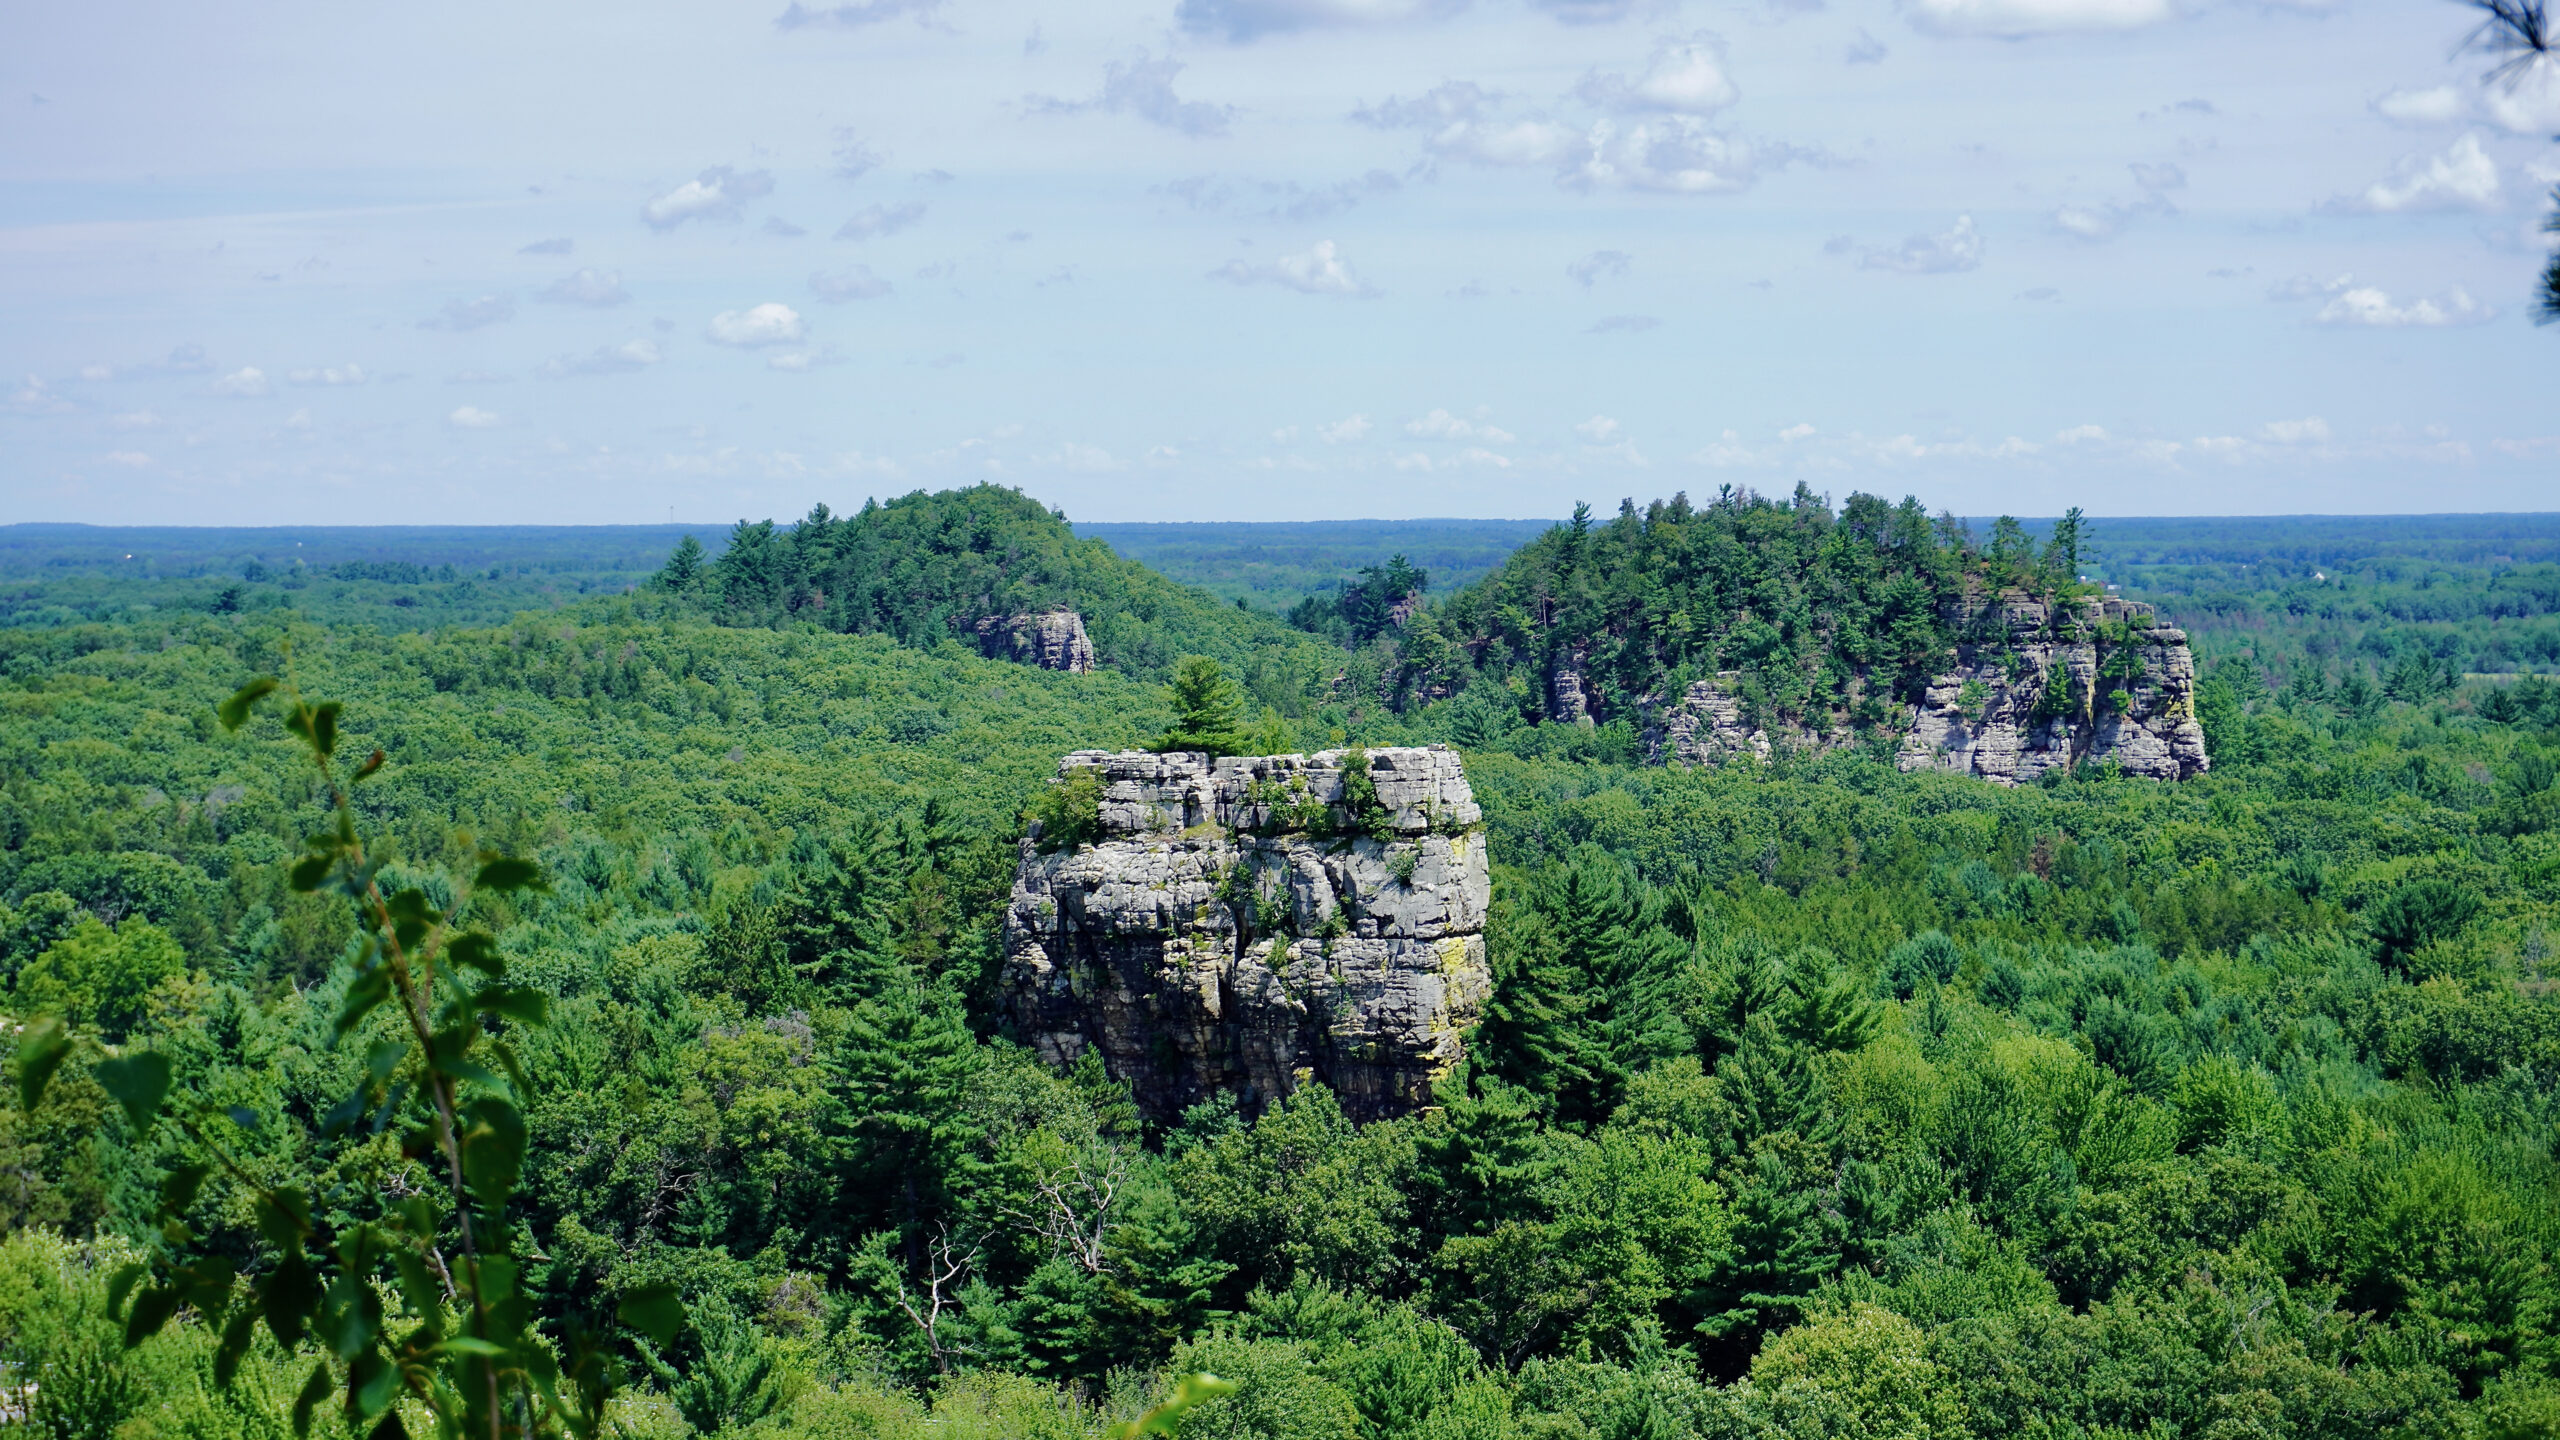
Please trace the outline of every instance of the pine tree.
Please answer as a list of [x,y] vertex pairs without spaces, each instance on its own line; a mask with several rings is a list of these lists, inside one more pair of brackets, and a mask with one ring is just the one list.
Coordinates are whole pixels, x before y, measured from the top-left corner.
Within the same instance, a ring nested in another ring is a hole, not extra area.
[[1241,753],[1243,692],[1213,659],[1193,655],[1180,661],[1169,689],[1176,722],[1152,748],[1160,753],[1205,752],[1213,758]]
[[700,577],[707,563],[705,550],[696,537],[688,534],[681,541],[662,568],[657,578],[660,585],[669,592],[682,593],[690,590]]
[[983,1129],[970,1114],[970,1101],[982,1067],[982,1052],[965,1026],[957,998],[920,986],[901,984],[856,1006],[836,1056],[837,1094],[844,1126],[845,1182],[842,1192],[853,1205],[867,1202],[894,1227],[909,1271],[921,1268],[928,1230],[947,1216],[984,1167],[978,1153]]
[[1756,1147],[1750,1169],[1734,1200],[1731,1258],[1711,1286],[1710,1303],[1720,1307],[1699,1330],[1734,1347],[1732,1354],[1747,1361],[1766,1334],[1796,1321],[1819,1285],[1838,1271],[1841,1261],[1839,1221],[1823,1207],[1816,1169],[1821,1158],[1808,1143],[1791,1134],[1772,1137]]

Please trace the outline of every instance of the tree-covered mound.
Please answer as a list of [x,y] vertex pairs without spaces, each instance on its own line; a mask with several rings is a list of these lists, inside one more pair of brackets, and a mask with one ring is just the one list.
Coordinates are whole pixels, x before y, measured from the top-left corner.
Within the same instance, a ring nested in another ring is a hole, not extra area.
[[1455,693],[1484,675],[1504,684],[1527,709],[1541,706],[1549,678],[1561,669],[1577,672],[1594,711],[1624,716],[1641,696],[1676,695],[1689,681],[1720,671],[1738,671],[1751,698],[1794,721],[1813,715],[1871,725],[1947,664],[1961,635],[1963,599],[2013,587],[2049,599],[2077,592],[2077,511],[2040,551],[2015,522],[2004,518],[1982,545],[1952,516],[1931,517],[1915,498],[1897,504],[1855,493],[1837,513],[1801,483],[1786,501],[1728,487],[1703,507],[1680,494],[1640,509],[1629,499],[1610,522],[1594,525],[1587,506],[1516,553],[1504,566],[1403,626],[1402,657],[1418,694]]
[[739,521],[716,561],[688,536],[658,578],[660,586],[695,601],[707,616],[735,626],[783,626],[802,621],[839,633],[887,635],[906,645],[930,649],[950,639],[975,649],[980,622],[1059,610],[1079,613],[1104,667],[1160,680],[1183,654],[1209,655],[1248,672],[1309,648],[1305,639],[1278,621],[1223,604],[1205,591],[1183,586],[1093,540],[1076,537],[1063,515],[1013,489],[983,484],[959,490],[914,493],[840,517],[819,504],[797,525]]

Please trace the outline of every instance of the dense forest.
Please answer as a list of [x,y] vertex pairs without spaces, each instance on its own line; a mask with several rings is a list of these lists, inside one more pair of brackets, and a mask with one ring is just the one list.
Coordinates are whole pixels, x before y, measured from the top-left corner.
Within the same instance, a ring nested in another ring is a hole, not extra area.
[[[2552,621],[2530,555],[2427,556],[2428,591],[2542,598],[2394,620],[2309,610],[2285,624],[2164,584],[2157,598],[2194,633],[2213,771],[2180,785],[2062,772],[2024,789],[1893,767],[1891,685],[1962,639],[1961,597],[1991,585],[2070,593],[2112,528],[1973,527],[1871,497],[1675,500],[1554,526],[1476,582],[1438,591],[1411,557],[1358,555],[1291,625],[1123,561],[1031,500],[985,487],[763,528],[498,623],[385,624],[241,577],[283,604],[124,607],[0,628],[0,997],[22,1031],[20,1085],[51,1034],[76,1050],[30,1109],[0,1109],[0,1358],[43,1436],[263,1436],[432,1432],[419,1395],[361,1384],[372,1332],[224,1322],[229,1292],[273,1296],[304,1260],[380,1272],[310,1312],[377,1325],[457,1295],[348,1247],[396,1228],[442,1183],[413,1126],[401,1050],[357,909],[296,868],[331,833],[310,722],[216,709],[261,673],[326,699],[337,754],[384,759],[349,799],[369,879],[486,927],[494,1010],[456,1043],[504,1046],[469,1092],[519,1118],[518,1166],[475,1213],[515,1237],[517,1324],[566,1364],[598,1345],[622,1380],[603,1432],[633,1436],[1097,1436],[1207,1371],[1235,1384],[1181,1417],[1181,1436],[1344,1440],[1860,1436],[2544,1436],[2560,1426],[2560,975],[2560,685],[2473,676],[2494,638]],[[991,989],[1023,819],[1068,749],[1147,745],[1178,721],[1164,678],[1194,654],[1228,667],[1272,741],[1459,746],[1494,855],[1493,993],[1464,1065],[1420,1113],[1356,1126],[1314,1085],[1251,1120],[1214,1103],[1156,1125],[1099,1069],[1048,1070],[1006,1033]],[[1859,715],[1871,743],[1719,769],[1657,768],[1610,700],[1730,668]],[[1084,614],[1104,663],[1079,676],[986,658],[966,637],[974,620],[1065,603]],[[1559,652],[1593,675],[1601,724],[1547,724],[1537,686]],[[469,887],[493,855],[538,861],[544,888]],[[166,1108],[131,1098],[144,1065],[165,1066]],[[358,1405],[308,1403],[313,1364]],[[279,1229],[279,1186],[308,1207]]]

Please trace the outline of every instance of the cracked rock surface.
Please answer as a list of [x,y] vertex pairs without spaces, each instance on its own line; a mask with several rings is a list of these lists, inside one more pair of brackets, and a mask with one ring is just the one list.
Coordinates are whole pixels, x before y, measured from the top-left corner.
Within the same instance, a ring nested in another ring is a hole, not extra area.
[[1061,779],[1091,769],[1101,783],[1100,837],[1072,848],[1044,849],[1037,835],[1025,840],[1007,915],[1002,985],[1014,1029],[1053,1065],[1069,1065],[1091,1046],[1152,1117],[1167,1120],[1213,1093],[1233,1092],[1251,1113],[1312,1079],[1328,1085],[1355,1119],[1397,1115],[1426,1102],[1432,1082],[1454,1065],[1490,986],[1483,934],[1491,882],[1480,817],[1456,753],[1441,746],[1369,750],[1374,807],[1345,798],[1342,752],[1217,759],[1195,754],[1076,752],[1061,761]]
[[[2080,601],[2058,617],[2043,603],[2011,597],[1989,613],[1962,616],[1978,639],[1956,646],[1954,667],[1930,679],[1919,702],[1908,706],[1896,761],[1902,771],[1943,770],[2013,785],[2085,763],[2114,764],[2129,776],[2176,781],[2210,769],[2204,734],[2194,712],[2195,667],[2184,631],[2155,624],[2150,605],[2114,599]],[[1818,736],[1779,721],[1766,728],[1747,717],[1735,672],[1696,682],[1648,730],[1651,752],[1659,762],[1691,765],[1770,759],[1774,743],[1800,753],[1850,743],[1855,734],[1843,726]]]

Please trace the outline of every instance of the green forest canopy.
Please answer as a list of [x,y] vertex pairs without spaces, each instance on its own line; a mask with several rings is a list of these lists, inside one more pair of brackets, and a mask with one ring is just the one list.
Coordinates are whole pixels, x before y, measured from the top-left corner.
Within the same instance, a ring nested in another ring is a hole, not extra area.
[[[2560,1099],[2552,935],[2560,916],[2560,686],[2482,682],[2311,639],[2375,634],[2384,622],[2312,614],[2293,627],[2193,619],[2215,770],[2178,786],[2086,775],[2009,791],[1851,750],[1728,771],[1642,767],[1624,726],[1543,726],[1467,687],[1353,692],[1383,638],[1402,674],[1411,630],[1381,631],[1360,654],[1203,598],[1145,619],[1136,596],[1194,594],[1131,569],[1087,592],[1035,588],[1107,557],[1031,544],[1003,564],[920,540],[899,561],[923,578],[1022,572],[1020,596],[1130,597],[1123,622],[1167,653],[1258,659],[1298,743],[1460,743],[1496,859],[1495,997],[1468,1064],[1424,1115],[1354,1127],[1315,1089],[1246,1126],[1217,1106],[1151,1130],[1101,1073],[1049,1073],[1004,1036],[989,989],[1019,815],[1067,749],[1146,743],[1175,718],[1154,672],[1053,673],[983,657],[925,624],[913,644],[645,587],[489,625],[391,632],[284,608],[158,608],[0,630],[0,995],[171,1063],[179,1092],[240,1108],[239,1144],[264,1174],[306,1177],[318,1224],[350,1226],[422,1177],[390,1133],[327,1133],[325,1116],[362,1076],[368,1036],[331,1044],[355,926],[344,907],[285,884],[317,809],[291,739],[269,724],[222,736],[212,709],[244,676],[280,667],[344,704],[342,754],[387,753],[358,807],[401,875],[431,890],[487,846],[539,858],[552,885],[495,911],[509,980],[550,996],[552,1023],[520,1038],[528,1151],[512,1215],[540,1249],[526,1291],[544,1325],[664,1281],[691,1315],[654,1370],[629,1337],[628,1434],[1086,1436],[1158,1399],[1170,1374],[1211,1369],[1242,1384],[1183,1423],[1186,1437],[2543,1434],[2560,1403]],[[306,1367],[259,1338],[230,1387],[210,1378],[211,1335],[182,1323],[128,1353],[106,1308],[115,1266],[169,1243],[151,1220],[160,1179],[188,1148],[67,1069],[33,1114],[0,1117],[0,1358],[41,1379],[49,1433],[283,1435]],[[1554,642],[1588,638],[1624,665],[1727,664],[1763,605],[1826,657],[1841,616],[1998,549],[1885,508],[1873,528],[1749,497],[1559,530],[1433,617],[1551,597],[1526,646],[1466,662],[1498,683]],[[187,1213],[189,1255],[274,1264],[234,1182],[213,1176]],[[2507,620],[2468,612],[2429,621],[2468,655]],[[2447,584],[2488,589],[2500,564],[2442,559]]]

